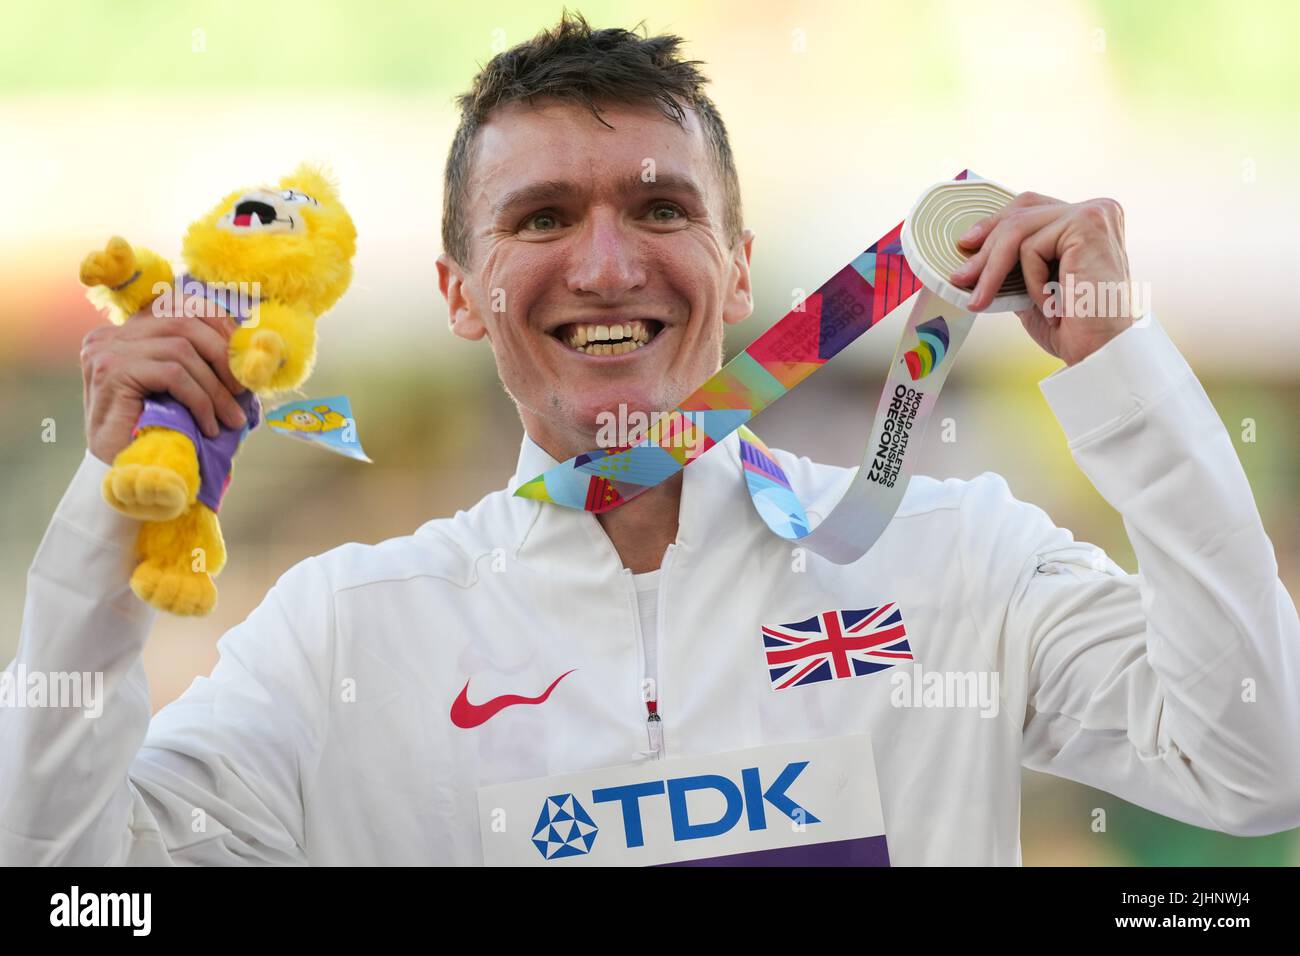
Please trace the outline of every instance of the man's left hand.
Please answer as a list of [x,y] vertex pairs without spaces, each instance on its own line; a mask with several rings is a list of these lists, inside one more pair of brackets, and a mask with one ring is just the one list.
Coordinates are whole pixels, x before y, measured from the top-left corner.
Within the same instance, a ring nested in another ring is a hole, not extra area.
[[[1132,290],[1125,247],[1123,210],[1113,199],[1096,199],[1073,204],[1027,191],[997,213],[975,224],[959,241],[964,249],[975,251],[964,267],[952,273],[950,279],[956,286],[975,289],[968,307],[973,312],[988,307],[1008,274],[1019,262],[1034,308],[1017,313],[1027,331],[1043,350],[1073,366],[1133,324],[1131,295],[1121,300],[1120,314],[1107,314],[1107,283],[1124,283],[1117,288]],[[1065,284],[1067,275],[1072,276],[1075,293],[1091,285],[1093,306],[1090,316],[1079,315],[1058,291],[1054,298],[1045,287],[1054,278]]]

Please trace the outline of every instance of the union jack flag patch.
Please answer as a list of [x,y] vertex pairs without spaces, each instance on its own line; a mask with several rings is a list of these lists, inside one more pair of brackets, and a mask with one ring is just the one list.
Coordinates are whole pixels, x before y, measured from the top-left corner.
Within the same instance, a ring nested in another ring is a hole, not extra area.
[[827,610],[799,622],[761,627],[770,679],[774,691],[796,686],[869,675],[913,659],[901,613],[894,602],[858,610]]

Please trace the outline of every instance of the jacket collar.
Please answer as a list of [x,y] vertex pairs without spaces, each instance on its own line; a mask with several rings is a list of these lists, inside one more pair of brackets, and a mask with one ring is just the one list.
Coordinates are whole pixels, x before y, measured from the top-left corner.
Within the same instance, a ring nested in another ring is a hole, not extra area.
[[[676,543],[678,547],[690,550],[702,547],[726,526],[759,521],[749,501],[740,455],[739,433],[733,432],[684,470]],[[522,559],[547,553],[553,557],[577,546],[581,542],[605,555],[618,571],[622,569],[621,561],[595,515],[588,512],[528,499],[514,498],[513,493],[518,486],[559,463],[524,432],[515,471],[507,486],[511,502],[520,518],[520,532],[516,542],[516,555]]]

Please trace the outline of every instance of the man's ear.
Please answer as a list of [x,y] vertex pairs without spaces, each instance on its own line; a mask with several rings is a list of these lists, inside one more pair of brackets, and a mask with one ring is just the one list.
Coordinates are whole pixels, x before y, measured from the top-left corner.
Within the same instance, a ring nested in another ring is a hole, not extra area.
[[754,235],[752,230],[744,229],[733,254],[729,284],[723,312],[723,321],[728,324],[734,324],[744,320],[752,314],[753,302],[750,271],[750,260]]
[[464,275],[458,263],[446,253],[440,253],[436,262],[440,290],[447,302],[449,311],[449,327],[454,334],[471,341],[477,341],[485,335],[487,330],[467,289]]

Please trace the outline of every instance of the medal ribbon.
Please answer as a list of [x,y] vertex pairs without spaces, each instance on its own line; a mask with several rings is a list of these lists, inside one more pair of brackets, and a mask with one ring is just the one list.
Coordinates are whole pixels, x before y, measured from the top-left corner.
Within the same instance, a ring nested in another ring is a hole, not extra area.
[[[517,487],[514,495],[595,513],[610,511],[671,477],[738,429],[746,484],[757,512],[776,535],[798,543],[838,564],[852,563],[867,552],[890,522],[902,498],[930,414],[956,354],[973,324],[974,314],[950,304],[921,285],[904,254],[904,225],[900,223],[840,270],[698,388],[673,411],[658,418],[637,444],[590,451],[572,458]],[[919,291],[917,301],[902,334],[881,398],[862,465],[839,503],[812,529],[805,508],[772,453],[746,425],[754,416],[810,376]],[[968,170],[956,175],[955,181],[979,180]]]

